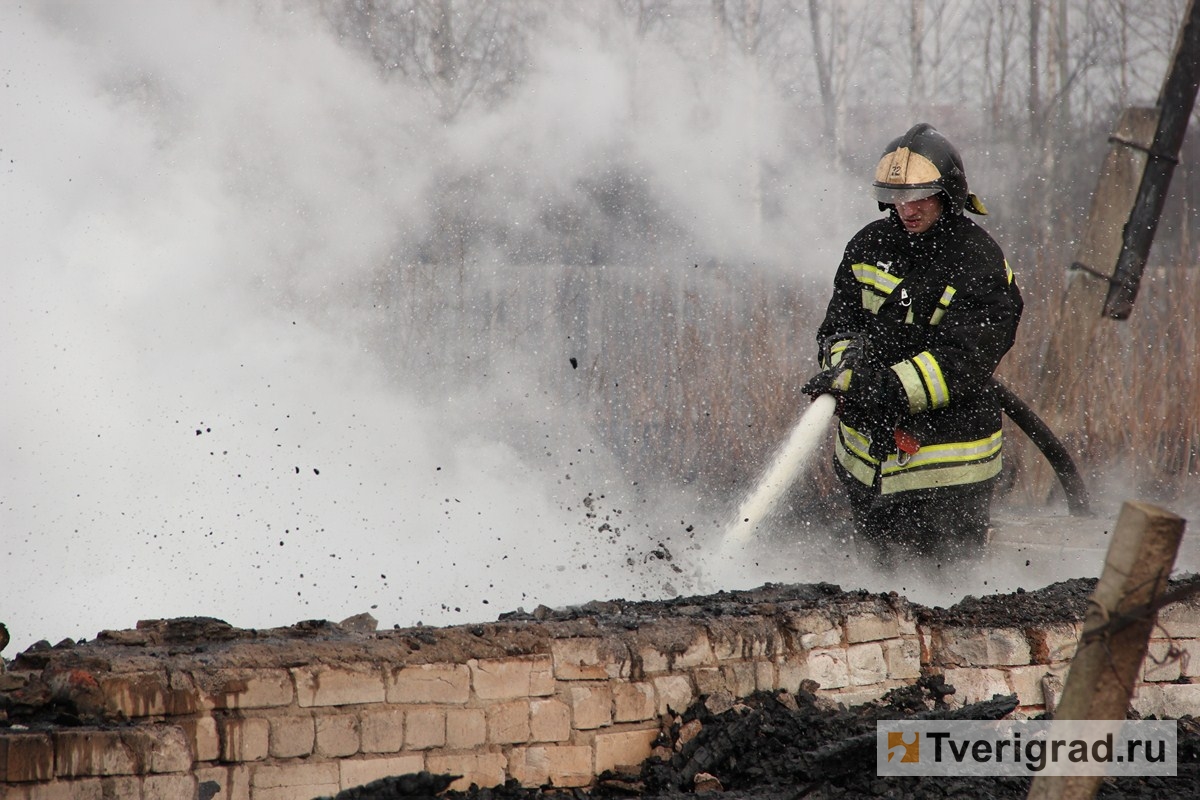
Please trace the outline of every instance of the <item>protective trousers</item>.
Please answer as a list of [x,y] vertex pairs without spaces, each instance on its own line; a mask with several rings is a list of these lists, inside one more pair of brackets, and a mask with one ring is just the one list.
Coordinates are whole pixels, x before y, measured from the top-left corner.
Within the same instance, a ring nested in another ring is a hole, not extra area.
[[879,566],[890,567],[917,559],[939,563],[978,558],[983,551],[990,522],[990,507],[995,483],[994,479],[979,483],[922,489],[883,495],[856,480],[835,463],[836,469],[848,494],[853,516],[856,536],[869,550]]

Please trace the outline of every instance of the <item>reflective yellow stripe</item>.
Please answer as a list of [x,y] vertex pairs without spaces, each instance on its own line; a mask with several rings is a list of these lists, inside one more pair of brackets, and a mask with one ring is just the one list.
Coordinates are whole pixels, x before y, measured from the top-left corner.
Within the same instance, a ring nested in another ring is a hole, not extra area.
[[902,467],[894,456],[885,462],[882,471],[885,476],[903,471],[911,471],[930,467],[984,461],[995,457],[1000,452],[1002,443],[1002,432],[998,431],[989,437],[969,442],[948,443],[922,446]]
[[879,310],[886,298],[880,296],[867,289],[863,289],[861,294],[863,307],[872,313],[877,315]]
[[858,481],[868,486],[873,485],[878,461],[870,457],[868,452],[869,446],[869,441],[866,437],[841,422],[839,428],[839,434],[835,439],[835,456],[839,463]]
[[924,351],[911,359],[922,375],[928,393],[931,410],[946,407],[950,401],[950,394],[949,389],[936,358],[928,351]]
[[869,455],[869,439],[862,434],[840,422],[838,436],[835,441],[835,458],[859,482],[868,486],[873,485],[877,469],[881,472],[880,492],[884,495],[903,491],[982,482],[999,474],[1002,468],[1002,430],[982,439],[969,442],[948,443],[924,446],[901,467],[896,453],[888,457],[880,467],[879,462]]
[[853,272],[857,280],[861,283],[872,288],[885,295],[890,295],[903,279],[873,265],[859,263],[852,266]]
[[915,365],[910,361],[905,361],[890,367],[900,380],[908,399],[910,413],[918,413],[927,409],[929,405],[924,383]]
[[1010,286],[1014,282],[1015,276],[1013,271],[1005,258],[1004,264],[1006,272],[1007,281]]
[[903,471],[881,479],[881,494],[890,494],[910,490],[978,483],[994,477],[1002,471],[1002,457],[998,455],[993,459],[986,461],[918,471]]
[[930,325],[936,325],[940,323],[956,292],[955,288],[951,286],[947,286],[938,302],[938,306],[933,312],[930,319]]
[[873,314],[877,314],[882,304],[900,283],[901,279],[874,265],[859,263],[851,266],[856,279],[862,286],[862,307]]

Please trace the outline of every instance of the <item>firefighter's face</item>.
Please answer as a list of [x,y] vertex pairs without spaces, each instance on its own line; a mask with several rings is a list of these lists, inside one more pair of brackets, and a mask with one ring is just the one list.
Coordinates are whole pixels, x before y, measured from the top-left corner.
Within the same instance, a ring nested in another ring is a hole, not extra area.
[[902,203],[896,203],[895,208],[904,227],[911,234],[920,234],[929,230],[941,215],[942,205],[940,194],[919,200]]

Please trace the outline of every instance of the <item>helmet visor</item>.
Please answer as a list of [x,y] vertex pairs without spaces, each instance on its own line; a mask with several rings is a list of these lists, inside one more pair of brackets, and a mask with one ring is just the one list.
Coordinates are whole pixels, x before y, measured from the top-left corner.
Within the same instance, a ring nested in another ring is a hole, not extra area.
[[892,185],[875,182],[873,188],[875,198],[879,203],[890,205],[912,202],[933,196],[943,191],[939,185],[925,185],[921,186],[905,185]]

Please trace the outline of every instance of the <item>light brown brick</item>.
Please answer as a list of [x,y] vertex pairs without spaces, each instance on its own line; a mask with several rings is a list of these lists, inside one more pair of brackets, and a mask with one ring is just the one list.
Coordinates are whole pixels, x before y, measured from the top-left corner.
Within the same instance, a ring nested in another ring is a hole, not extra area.
[[612,691],[607,683],[593,683],[589,682],[570,686],[565,696],[571,708],[572,727],[577,730],[589,730],[610,725],[612,724]]
[[472,687],[477,697],[483,700],[506,700],[529,697],[532,684],[533,663],[530,659],[488,659],[467,661],[471,674]]
[[444,746],[446,742],[446,710],[438,707],[420,707],[406,711],[405,748],[411,750],[421,750]]
[[755,679],[755,684],[758,690],[763,691],[775,691],[778,687],[778,675],[776,665],[770,661],[760,660],[754,661]]
[[306,712],[300,714],[277,716],[269,718],[269,755],[275,758],[288,758],[311,755],[314,751],[315,737],[315,725],[312,715]]
[[1038,664],[1053,664],[1071,660],[1075,653],[1081,628],[1077,623],[1061,623],[1030,629],[1028,635],[1031,647],[1031,662]]
[[455,774],[463,776],[450,785],[449,789],[453,791],[467,790],[472,783],[482,788],[489,788],[502,785],[506,779],[507,758],[501,753],[482,753],[438,754],[430,753],[426,760],[426,769],[435,774]]
[[487,739],[489,744],[498,745],[530,742],[531,729],[530,724],[530,701],[526,699],[489,704],[486,708]]
[[388,704],[464,704],[470,699],[470,671],[466,665],[454,664],[428,664],[424,665],[408,666],[393,671],[389,677],[386,695]]
[[657,726],[648,729],[617,731],[604,731],[596,733],[595,744],[595,770],[597,775],[606,770],[614,770],[620,767],[637,767],[650,756],[653,744],[658,734]]
[[340,773],[340,785],[342,791],[366,784],[387,777],[417,773],[424,770],[424,755],[419,753],[393,756],[358,759],[343,759],[338,762]]
[[[794,660],[788,659],[776,665],[777,669],[777,688],[793,693],[797,692],[802,682],[808,678],[808,669],[806,663],[798,663]],[[713,694],[710,692],[702,692],[702,694]]]
[[[650,683],[644,682],[627,683],[623,682],[613,685],[614,722],[639,722],[654,718],[657,712],[653,687]],[[723,673],[726,668],[722,668]]]
[[1008,683],[1012,693],[1017,695],[1019,706],[1039,706],[1044,705],[1045,701],[1042,684],[1044,678],[1049,672],[1049,666],[1038,664],[1016,667],[1007,670]]
[[824,695],[830,700],[844,705],[848,708],[878,701],[890,691],[903,683],[896,681],[887,681],[873,685],[841,689]]
[[897,618],[894,612],[886,613],[860,613],[847,615],[845,625],[847,642],[851,644],[895,638],[899,635],[899,627]]
[[675,654],[671,660],[673,669],[682,670],[705,666],[715,666],[717,662],[716,656],[710,641],[706,633],[701,630],[696,632],[693,639],[683,652]]
[[320,714],[315,717],[316,753],[327,758],[339,758],[358,753],[361,745],[358,716],[354,714]]
[[361,710],[360,717],[361,751],[365,753],[395,753],[400,751],[403,746],[404,736],[404,711],[398,708],[367,707]]
[[948,666],[974,667],[1019,666],[1030,664],[1032,659],[1029,643],[1023,631],[1013,628],[942,628],[934,638],[935,663]]
[[120,733],[116,731],[63,730],[54,733],[55,761],[55,772],[58,777],[103,776],[135,774],[136,764],[132,751],[122,745]]
[[1153,716],[1164,717],[1163,684],[1139,684],[1135,686],[1133,697],[1131,699],[1131,708],[1143,717]]
[[803,612],[791,611],[784,616],[786,628],[793,632],[802,635],[810,635],[823,634],[830,631],[835,631],[840,642],[841,631],[828,616],[822,613],[810,611]]
[[657,704],[657,714],[662,715],[672,711],[680,714],[689,707],[695,698],[692,684],[686,676],[680,675],[667,675],[654,678],[650,681],[654,688]]
[[808,633],[800,635],[800,644],[802,648],[812,650],[810,649],[837,647],[842,643],[843,634],[841,629],[834,628],[820,633]]
[[609,677],[608,669],[602,654],[602,640],[594,637],[582,638],[556,639],[551,642],[554,673],[558,680],[603,680]]
[[719,667],[699,667],[691,671],[698,695],[708,695],[727,690],[724,676]]
[[487,739],[486,715],[482,708],[451,708],[446,710],[446,748],[454,750],[462,750],[475,748],[486,743]]
[[250,782],[253,800],[294,800],[326,794],[331,795],[340,792],[340,769],[337,761],[305,762],[259,765],[252,770]]
[[263,718],[227,718],[218,721],[221,743],[221,760],[228,762],[252,762],[267,758],[269,754],[269,721]]
[[180,721],[180,725],[189,738],[196,762],[214,761],[218,759],[220,754],[220,738],[216,720],[210,715],[206,714],[193,719]]
[[657,648],[649,646],[645,646],[638,650],[638,658],[642,665],[642,671],[647,675],[665,672],[669,669],[668,657]]
[[239,788],[244,791],[240,794],[235,789],[232,776],[233,769],[225,765],[219,766],[198,766],[194,773],[198,789],[203,789],[210,792],[210,796],[216,800],[249,800],[248,771],[246,767],[238,767],[242,772],[243,785]]
[[850,645],[846,652],[850,686],[862,686],[879,683],[887,679],[887,665],[881,644],[875,640],[863,643]]
[[530,704],[530,742],[559,742],[568,740],[571,732],[571,708],[565,703],[555,698],[535,699]]
[[[171,774],[173,775],[148,775],[141,781],[141,800],[177,800],[195,797],[197,793],[197,781],[193,775]],[[128,795],[118,793],[117,797],[137,797],[136,793]]]
[[298,706],[303,707],[317,707],[380,703],[385,701],[386,693],[383,679],[379,670],[372,668],[352,669],[344,668],[305,667],[292,669],[292,673],[296,688]]
[[167,699],[169,692],[167,688],[167,677],[165,672],[153,672],[125,673],[103,676],[99,680],[106,710],[113,714],[130,719],[144,718],[150,716],[162,716],[168,713]]
[[1172,651],[1173,643],[1162,640],[1152,640],[1149,644],[1146,655],[1143,661],[1143,674],[1142,679],[1147,682],[1153,682],[1174,681],[1181,677],[1181,650]]
[[919,642],[914,638],[893,639],[883,642],[885,660],[887,664],[888,678],[909,680],[918,678],[921,673],[920,648]]
[[752,694],[756,690],[754,670],[750,663],[741,662],[722,665],[721,669],[730,692],[736,697],[746,697]]
[[847,686],[850,681],[848,664],[845,650],[840,648],[827,648],[808,651],[807,660],[809,679],[817,682],[822,689],[830,690]]
[[139,759],[148,773],[168,773],[190,771],[193,766],[193,758],[189,739],[185,731],[177,725],[142,726],[121,732],[124,744],[138,754]]
[[1177,639],[1200,638],[1200,606],[1196,605],[1196,600],[1193,598],[1187,601],[1171,604],[1161,609],[1157,616],[1157,623],[1165,636]]
[[47,733],[6,734],[0,737],[0,782],[16,783],[52,780],[55,773],[55,751],[54,742]]
[[1200,684],[1160,684],[1162,694],[1162,716],[1169,719],[1178,719],[1185,716],[1200,716]]
[[1186,677],[1200,677],[1200,640],[1194,639],[1186,640],[1176,640],[1174,645],[1182,651],[1180,666],[1182,675]]
[[525,748],[517,748],[510,754],[509,769],[511,776],[524,786],[531,787],[551,786],[561,788],[588,786],[592,781],[593,756],[591,747],[579,745],[547,746],[538,745]]
[[125,798],[141,798],[143,778],[136,776],[109,776],[101,779],[105,797]]
[[290,671],[279,669],[260,669],[256,670],[216,670],[213,675],[218,687],[209,700],[216,709],[245,709],[287,706],[294,702],[295,694],[293,679]]
[[996,694],[1005,695],[1012,693],[1005,679],[1005,672],[999,669],[983,668],[951,668],[944,671],[945,682],[955,687],[956,692],[945,699],[953,706],[958,707],[969,704],[989,700]]

